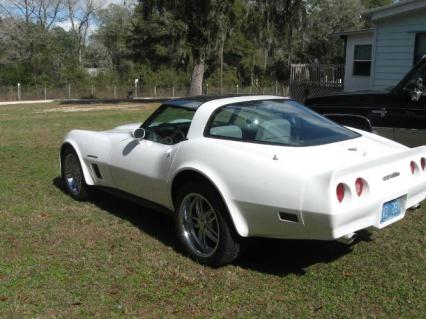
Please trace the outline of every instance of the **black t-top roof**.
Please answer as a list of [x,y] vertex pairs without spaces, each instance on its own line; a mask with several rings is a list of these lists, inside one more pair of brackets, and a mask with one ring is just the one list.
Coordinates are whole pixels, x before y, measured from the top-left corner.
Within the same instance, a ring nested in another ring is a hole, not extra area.
[[222,95],[218,96],[212,95],[205,95],[189,97],[175,99],[165,102],[165,104],[173,106],[179,106],[189,108],[197,109],[201,104],[214,100],[228,98],[232,97],[247,96],[247,94],[231,94],[229,95]]

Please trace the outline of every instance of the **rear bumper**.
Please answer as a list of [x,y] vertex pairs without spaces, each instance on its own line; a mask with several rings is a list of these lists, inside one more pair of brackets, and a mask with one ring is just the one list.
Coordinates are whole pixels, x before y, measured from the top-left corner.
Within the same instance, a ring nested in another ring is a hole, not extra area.
[[[363,229],[370,228],[381,229],[394,223],[404,218],[407,209],[417,205],[426,199],[426,181],[422,181],[409,188],[408,191],[396,192],[379,200],[366,200],[365,205],[345,209],[335,214],[323,214],[315,212],[303,212],[304,225],[307,233],[311,239],[330,240],[337,239]],[[379,223],[384,203],[399,198],[401,199],[402,206],[402,210],[400,215],[383,223]]]
[[[373,198],[373,196],[369,196],[357,203],[353,202],[332,213],[327,213],[315,211],[300,211],[262,205],[256,205],[252,203],[238,203],[239,208],[244,212],[244,218],[248,226],[249,232],[248,236],[268,237],[272,238],[291,239],[332,240],[341,238],[363,229],[370,228],[380,229],[392,224],[404,218],[407,209],[418,204],[426,199],[426,179],[423,178],[409,188],[392,192],[388,192],[380,198]],[[383,223],[379,223],[384,203],[400,198],[402,210],[400,215]],[[280,219],[279,212],[285,212],[294,216],[297,221],[287,221]]]

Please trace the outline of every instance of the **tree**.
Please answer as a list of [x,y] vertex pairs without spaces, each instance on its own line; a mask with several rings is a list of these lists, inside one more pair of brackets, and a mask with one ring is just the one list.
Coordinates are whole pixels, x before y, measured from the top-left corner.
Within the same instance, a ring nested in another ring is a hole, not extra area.
[[[143,76],[146,82],[158,85],[189,85],[189,93],[193,95],[202,94],[203,82],[216,83],[223,93],[224,85],[269,85],[275,80],[284,81],[288,79],[290,63],[299,62],[340,63],[343,46],[337,35],[340,31],[357,30],[369,25],[359,17],[364,10],[378,6],[390,4],[392,0],[353,0],[349,1],[327,0],[172,0],[139,0],[135,6],[113,4],[103,9],[101,0],[2,0],[0,4],[0,81],[11,83],[17,79],[22,83],[63,83],[67,81],[87,81],[83,66],[101,67],[106,70],[103,76],[92,80],[107,81],[129,81],[133,78]],[[69,21],[70,31],[58,28],[58,22]],[[128,4],[137,0],[128,0]]]
[[[128,55],[127,39],[131,28],[131,12],[127,7],[111,4],[107,8],[101,9],[96,12],[96,18],[98,27],[97,32],[93,35],[92,40],[104,47],[107,54],[108,65],[114,72],[119,70],[120,66]],[[98,50],[102,50],[99,47]]]
[[[189,95],[197,95],[202,93],[202,86],[206,67],[205,63],[208,56],[215,47],[222,51],[229,27],[227,15],[232,7],[234,1],[214,0],[199,1],[197,0],[179,0],[167,2],[151,0],[152,1],[141,1],[136,10],[136,22],[134,30],[138,33],[133,35],[140,40],[138,43],[145,43],[158,56],[169,56],[166,52],[178,44],[179,49],[187,61],[184,62],[192,66],[191,78],[191,82],[189,90]],[[159,38],[160,46],[154,44],[150,46],[150,42],[154,39],[154,32]],[[162,46],[161,44],[165,38],[171,38],[172,45]],[[171,28],[179,32],[166,32]],[[148,27],[156,24],[157,28]]]
[[394,0],[361,0],[362,4],[366,9],[370,9],[383,6],[389,5],[395,2]]
[[93,17],[97,9],[100,8],[100,4],[98,4],[97,0],[66,0],[66,7],[69,20],[71,24],[71,30],[76,40],[77,45],[77,49],[78,59],[80,66],[83,64],[83,57],[86,44],[89,27]]
[[24,21],[26,25],[33,23],[39,25],[42,31],[48,30],[56,23],[62,21],[66,18],[64,14],[63,5],[63,0],[4,0],[4,2],[0,4],[0,13],[15,20]]
[[303,39],[297,50],[298,59],[305,62],[308,61],[312,62],[317,61],[323,63],[342,63],[343,47],[338,37],[337,33],[350,30],[358,30],[363,28],[364,22],[361,18],[361,14],[363,7],[360,0],[347,1],[333,0],[309,0],[309,8],[307,20],[307,24],[304,30],[309,30],[309,32],[303,32]]

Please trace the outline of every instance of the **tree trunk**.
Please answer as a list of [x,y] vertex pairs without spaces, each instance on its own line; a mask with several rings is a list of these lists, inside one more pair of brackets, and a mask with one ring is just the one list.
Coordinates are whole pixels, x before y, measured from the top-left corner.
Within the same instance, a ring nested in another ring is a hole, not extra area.
[[223,78],[224,60],[224,39],[221,44],[219,53],[220,65],[220,91],[222,95],[223,93]]
[[82,66],[82,62],[83,58],[82,60],[83,53],[82,46],[80,45],[78,45],[78,61],[80,66]]
[[200,95],[202,94],[202,90],[203,80],[205,68],[205,63],[204,59],[200,59],[194,66],[192,74],[190,87],[189,90],[189,95],[193,96],[194,95]]
[[288,35],[288,41],[287,45],[288,55],[288,62],[287,60],[288,67],[290,67],[292,62],[292,43],[293,29],[291,21],[290,20]]

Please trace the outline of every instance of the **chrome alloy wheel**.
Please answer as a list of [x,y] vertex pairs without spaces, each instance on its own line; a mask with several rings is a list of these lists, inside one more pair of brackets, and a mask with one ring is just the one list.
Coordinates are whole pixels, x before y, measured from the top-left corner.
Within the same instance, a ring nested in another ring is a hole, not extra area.
[[78,160],[74,154],[70,153],[66,155],[64,163],[64,174],[66,185],[68,189],[73,195],[77,195],[80,193],[82,185],[82,176],[80,166]]
[[208,200],[199,194],[195,193],[190,193],[185,196],[181,203],[179,221],[184,239],[189,246],[195,253],[201,257],[209,257],[214,254],[218,247],[220,235],[218,218],[217,214]]

